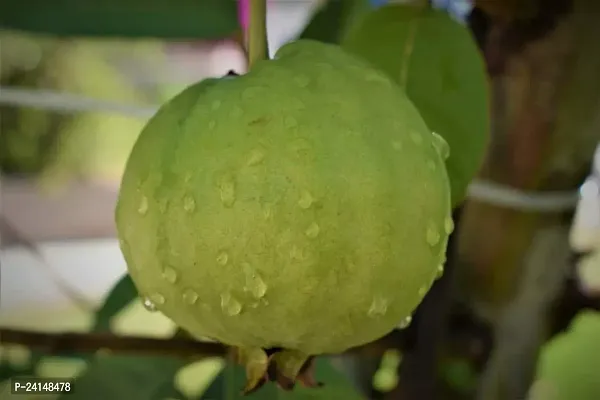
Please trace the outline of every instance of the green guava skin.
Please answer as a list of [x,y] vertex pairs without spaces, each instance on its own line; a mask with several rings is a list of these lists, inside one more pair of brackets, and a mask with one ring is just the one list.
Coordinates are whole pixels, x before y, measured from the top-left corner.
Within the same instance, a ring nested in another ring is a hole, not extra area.
[[311,355],[339,352],[383,337],[414,311],[433,282],[443,261],[450,225],[450,193],[448,177],[434,138],[410,100],[384,75],[336,46],[305,40],[284,45],[273,60],[258,62],[248,74],[232,79],[195,83],[161,107],[139,136],[126,167],[115,212],[118,234],[128,270],[141,296],[149,298],[161,312],[196,337],[209,337],[229,345],[247,348],[284,348]]

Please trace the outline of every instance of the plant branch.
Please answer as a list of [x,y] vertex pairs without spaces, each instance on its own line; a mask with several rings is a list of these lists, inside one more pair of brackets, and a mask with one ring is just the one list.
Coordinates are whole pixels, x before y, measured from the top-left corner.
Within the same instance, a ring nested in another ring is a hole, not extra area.
[[252,68],[257,61],[268,59],[268,47],[266,23],[266,0],[250,0],[250,19],[248,31],[248,48],[249,68]]
[[[142,337],[117,335],[110,333],[76,333],[70,332],[52,333],[0,328],[0,341],[3,345],[12,344],[22,345],[39,350],[49,355],[62,355],[76,353],[91,353],[101,350],[105,350],[122,354],[138,354],[173,356],[187,358],[196,358],[210,356],[227,356],[229,347],[221,343],[203,342],[179,336],[174,338],[162,339]],[[397,347],[398,339],[397,331],[377,341],[348,351],[355,354],[361,354],[380,355],[394,343]]]

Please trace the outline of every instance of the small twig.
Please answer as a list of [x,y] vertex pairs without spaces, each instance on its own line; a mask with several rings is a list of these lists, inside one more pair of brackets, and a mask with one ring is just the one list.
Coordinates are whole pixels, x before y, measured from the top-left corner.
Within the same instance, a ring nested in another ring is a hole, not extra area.
[[249,68],[252,68],[256,62],[267,59],[268,57],[268,48],[266,24],[266,0],[250,0],[250,20],[248,32],[248,46]]
[[113,352],[161,355],[168,355],[187,358],[197,356],[223,356],[227,354],[227,347],[221,343],[202,342],[191,339],[178,338],[162,339],[128,336],[120,336],[109,333],[46,333],[2,328],[0,332],[0,342],[4,344],[19,344],[40,350],[48,354],[61,354],[95,352],[99,350],[108,350]]
[[[76,333],[70,332],[52,333],[0,328],[0,344],[18,344],[39,350],[49,355],[61,355],[79,353],[91,353],[101,350],[106,350],[117,353],[131,354],[162,355],[190,358],[213,356],[227,356],[229,347],[220,343],[202,342],[179,335],[174,338],[164,339],[130,336],[122,336],[109,333]],[[373,343],[347,351],[356,354],[381,354],[394,343],[396,348],[398,344],[398,336],[396,332]]]

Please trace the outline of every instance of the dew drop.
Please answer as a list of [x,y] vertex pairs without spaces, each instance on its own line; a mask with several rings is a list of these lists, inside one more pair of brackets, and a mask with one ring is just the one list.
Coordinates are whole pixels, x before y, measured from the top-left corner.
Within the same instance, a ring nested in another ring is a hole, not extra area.
[[260,148],[258,148],[251,151],[250,154],[248,158],[247,165],[250,166],[254,166],[259,164],[262,163],[266,155],[265,151]]
[[393,142],[392,140],[392,145],[393,149],[398,151],[402,149],[402,142],[398,140],[394,140]]
[[424,297],[426,294],[428,290],[428,287],[424,285],[420,287],[418,291],[418,295],[421,297]]
[[165,199],[166,200],[161,200],[159,203],[159,211],[164,214],[167,210],[169,206],[169,201]]
[[398,325],[398,329],[404,329],[408,327],[411,324],[412,320],[412,316],[409,315],[401,321]]
[[246,100],[250,100],[254,99],[258,96],[260,95],[261,88],[259,87],[247,87],[242,93],[242,98]]
[[246,277],[246,282],[245,291],[250,292],[254,298],[259,299],[265,296],[268,288],[266,284],[259,274],[253,269],[251,265],[247,263],[243,263],[243,267]]
[[430,223],[427,229],[426,234],[426,239],[427,243],[431,246],[434,246],[438,244],[440,239],[440,235],[438,231],[433,223]]
[[219,265],[225,265],[228,263],[229,257],[227,253],[223,251],[218,254],[216,260]]
[[273,213],[272,208],[269,206],[265,206],[262,211],[263,216],[265,220],[267,220],[271,218]]
[[304,75],[299,75],[294,78],[294,82],[300,87],[303,88],[308,86],[310,82],[310,78]]
[[314,200],[310,192],[306,191],[303,191],[300,196],[298,203],[299,207],[303,209],[307,209],[311,207],[314,201]]
[[148,200],[146,196],[143,196],[140,201],[140,203],[137,210],[140,215],[144,215],[147,213],[148,209]]
[[235,185],[232,179],[225,179],[221,181],[219,187],[220,193],[220,197],[222,204],[226,207],[232,207],[235,202]]
[[388,304],[387,300],[380,296],[375,296],[373,300],[367,313],[369,317],[374,318],[381,317],[385,315],[387,311]]
[[235,106],[232,111],[231,113],[231,117],[236,119],[242,116],[243,115],[243,111],[241,107],[237,106]]
[[373,72],[364,75],[364,79],[368,82],[372,82],[388,84],[391,82],[386,77],[379,73]]
[[214,129],[216,125],[216,121],[215,120],[211,120],[210,122],[209,120],[208,126],[210,130]]
[[437,279],[441,278],[444,272],[444,264],[442,263],[440,263],[437,268],[436,275],[435,279]]
[[231,316],[239,315],[242,309],[242,304],[229,293],[221,294],[221,309],[226,315]]
[[414,130],[410,132],[410,137],[414,144],[419,145],[421,145],[423,142],[423,138],[421,134],[417,131],[414,131]]
[[165,267],[162,273],[162,277],[168,282],[172,284],[176,283],[178,279],[178,275],[177,271],[173,268],[168,266],[166,267]]
[[314,222],[309,225],[309,226],[305,231],[306,236],[310,238],[315,238],[319,235],[320,231],[320,229],[319,225],[315,222]]
[[433,140],[433,144],[436,150],[443,160],[445,160],[449,158],[450,154],[450,147],[446,140],[440,135],[435,132],[432,132]]
[[194,305],[197,301],[199,297],[199,296],[194,290],[190,289],[186,289],[183,291],[182,298],[184,303],[188,305]]
[[284,124],[285,128],[293,128],[297,126],[298,124],[298,123],[297,119],[292,116],[286,116],[284,119]]
[[216,110],[220,108],[221,104],[221,102],[220,100],[216,100],[212,102],[211,106],[212,110]]
[[290,250],[290,258],[293,260],[297,261],[302,260],[304,259],[304,255],[302,250],[297,246],[293,244]]
[[451,218],[450,216],[446,218],[444,222],[444,227],[446,234],[450,235],[454,230],[454,223],[452,217]]
[[150,301],[156,305],[161,305],[165,303],[165,298],[162,294],[158,293],[154,293],[149,296]]
[[196,207],[196,203],[194,199],[191,195],[186,195],[183,200],[183,206],[184,210],[188,213],[192,213],[194,211]]
[[143,306],[147,311],[151,312],[155,312],[158,310],[155,304],[148,298],[143,298],[142,301]]

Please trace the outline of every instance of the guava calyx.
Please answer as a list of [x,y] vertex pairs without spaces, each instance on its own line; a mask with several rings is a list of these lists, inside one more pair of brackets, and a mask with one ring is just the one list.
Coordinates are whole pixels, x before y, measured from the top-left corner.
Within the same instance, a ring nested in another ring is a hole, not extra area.
[[303,353],[293,350],[278,349],[242,348],[235,348],[236,361],[245,368],[246,374],[246,382],[242,394],[245,395],[251,394],[259,389],[268,381],[274,382],[281,389],[287,391],[291,391],[298,381],[303,387],[314,388],[324,385],[314,379],[314,356],[309,356]]

